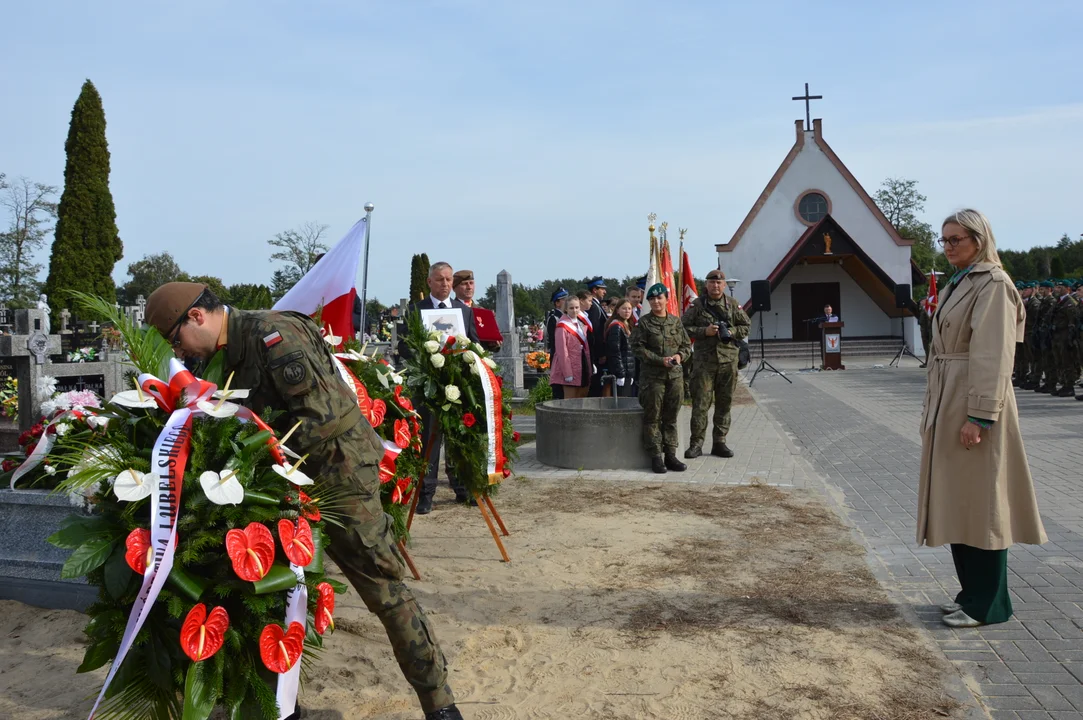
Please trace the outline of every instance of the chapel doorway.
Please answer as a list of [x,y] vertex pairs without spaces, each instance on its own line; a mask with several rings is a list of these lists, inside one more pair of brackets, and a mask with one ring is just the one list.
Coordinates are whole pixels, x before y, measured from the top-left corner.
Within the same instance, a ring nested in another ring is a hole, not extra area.
[[822,282],[820,283],[796,283],[791,285],[792,338],[796,341],[820,341],[821,333],[818,322],[805,322],[808,320],[822,316],[824,305],[831,304],[835,315],[839,315],[841,321],[840,294],[840,282]]

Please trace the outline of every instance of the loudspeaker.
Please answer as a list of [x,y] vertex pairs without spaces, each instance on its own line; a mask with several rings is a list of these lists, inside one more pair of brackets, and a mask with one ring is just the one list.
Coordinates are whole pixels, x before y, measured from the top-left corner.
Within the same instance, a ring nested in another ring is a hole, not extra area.
[[911,284],[895,284],[894,289],[896,308],[907,308],[912,299]]
[[771,307],[771,301],[770,297],[771,293],[770,282],[767,280],[755,280],[751,282],[751,309],[755,311],[770,311]]

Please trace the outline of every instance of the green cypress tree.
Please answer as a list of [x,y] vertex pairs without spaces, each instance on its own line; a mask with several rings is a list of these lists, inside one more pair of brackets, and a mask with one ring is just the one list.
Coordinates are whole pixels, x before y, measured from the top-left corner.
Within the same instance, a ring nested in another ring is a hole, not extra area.
[[420,294],[416,296],[415,301],[420,300],[428,296],[429,290],[427,282],[431,266],[430,261],[426,253],[421,253],[419,257],[419,276]]
[[110,159],[106,137],[106,123],[101,97],[91,81],[87,79],[73,108],[66,146],[65,182],[58,209],[56,226],[45,290],[54,313],[67,305],[67,291],[76,290],[98,296],[112,303],[115,298],[115,287],[112,277],[114,266],[123,256],[123,245],[118,233],[114,203],[109,187]]

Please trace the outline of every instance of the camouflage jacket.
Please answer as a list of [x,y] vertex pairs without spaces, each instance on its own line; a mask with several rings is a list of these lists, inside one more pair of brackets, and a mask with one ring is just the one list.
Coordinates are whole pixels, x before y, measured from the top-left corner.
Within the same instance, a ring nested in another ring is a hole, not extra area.
[[1055,341],[1062,342],[1075,339],[1079,309],[1077,300],[1072,295],[1068,295],[1063,298],[1056,300],[1051,311],[1049,324]]
[[[695,349],[696,361],[717,359],[729,361],[738,356],[739,342],[748,336],[750,329],[750,319],[737,300],[724,294],[720,299],[714,300],[706,296],[699,296],[682,316],[682,323],[690,339],[696,342]],[[729,328],[733,341],[722,341],[718,335],[706,335],[707,328],[719,322],[715,315],[724,319]],[[714,314],[708,310],[713,308]]]
[[1037,294],[1034,294],[1024,302],[1026,312],[1025,329],[1025,335],[1029,338],[1035,332],[1037,325],[1037,320],[1041,301]]
[[658,379],[682,377],[683,371],[680,366],[666,367],[663,358],[679,354],[683,363],[687,362],[691,354],[691,344],[680,319],[672,315],[661,317],[650,314],[643,314],[634,328],[631,337],[631,345],[634,355],[641,361],[640,378],[642,382]]
[[271,423],[279,436],[301,421],[288,445],[298,454],[311,453],[320,461],[320,446],[361,424],[362,435],[373,451],[382,444],[380,439],[360,414],[356,397],[341,379],[334,363],[331,346],[320,336],[318,328],[309,317],[294,312],[246,311],[230,308],[229,313],[227,342],[225,350],[225,374],[236,372],[231,387],[251,389],[246,405],[259,414],[268,408],[283,413]]
[[1050,344],[1052,335],[1050,323],[1054,301],[1051,296],[1041,298],[1039,304],[1035,327],[1035,333],[1039,349],[1046,350],[1050,349]]

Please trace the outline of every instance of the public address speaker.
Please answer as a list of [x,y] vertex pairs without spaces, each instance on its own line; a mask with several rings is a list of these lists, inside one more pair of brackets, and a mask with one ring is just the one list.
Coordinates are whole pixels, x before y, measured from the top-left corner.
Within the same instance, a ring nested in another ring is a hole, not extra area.
[[912,300],[911,284],[895,284],[894,289],[896,307],[901,309],[908,308]]
[[770,311],[771,307],[771,296],[770,282],[767,280],[755,280],[751,282],[751,309],[755,311]]

